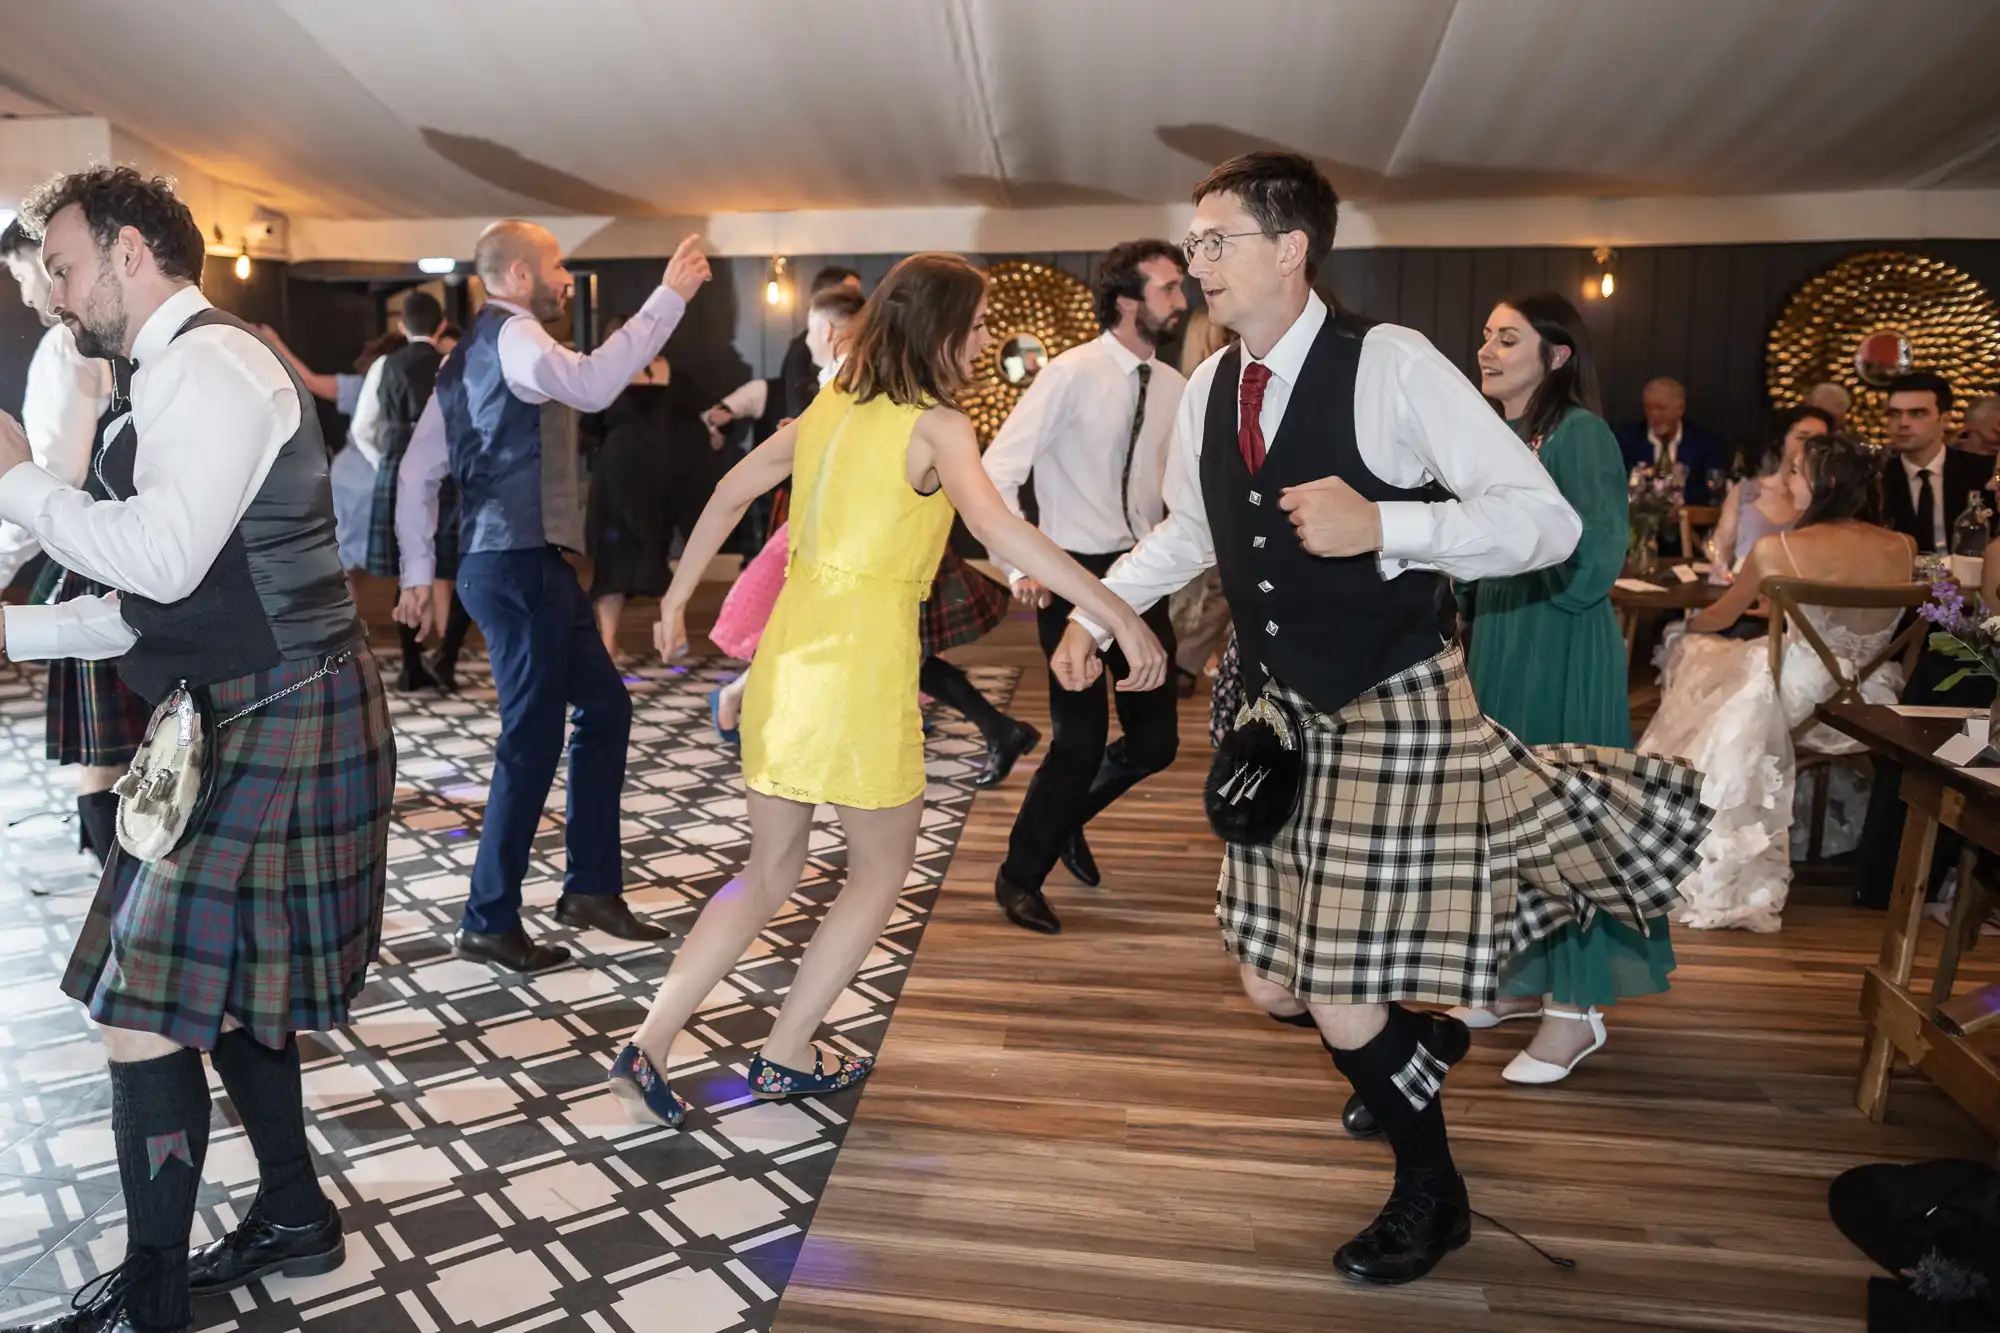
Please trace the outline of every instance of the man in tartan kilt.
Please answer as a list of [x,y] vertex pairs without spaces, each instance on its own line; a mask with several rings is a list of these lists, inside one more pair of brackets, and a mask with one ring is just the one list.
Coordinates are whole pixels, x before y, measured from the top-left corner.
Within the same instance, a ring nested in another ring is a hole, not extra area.
[[[63,566],[116,592],[6,611],[5,648],[9,657],[114,659],[137,695],[160,701],[184,686],[209,702],[207,798],[174,851],[147,862],[121,848],[112,855],[61,985],[100,1025],[109,1062],[113,1131],[127,1216],[126,1260],[37,1333],[156,1333],[189,1327],[191,1296],[232,1290],[271,1273],[324,1274],[344,1259],[339,1214],[320,1189],[305,1132],[297,1034],[343,1024],[379,947],[395,754],[385,699],[336,551],[326,452],[304,386],[249,326],[213,308],[197,286],[205,253],[201,232],[166,180],[102,166],[51,181],[24,203],[52,281],[51,302],[87,355],[124,355],[134,363],[130,410],[115,420],[94,468],[105,499],[74,488],[32,464],[21,428],[0,416],[0,518],[26,526]],[[259,1165],[259,1192],[238,1227],[191,1258],[187,1248],[212,1114],[202,1052],[207,1052],[244,1126]]]
[[[1404,1005],[1484,1005],[1507,953],[1565,923],[1608,910],[1634,926],[1671,906],[1706,826],[1697,775],[1683,766],[1607,749],[1528,750],[1478,712],[1459,650],[1447,640],[1450,577],[1473,579],[1550,567],[1569,557],[1582,526],[1545,471],[1462,374],[1416,333],[1329,309],[1310,285],[1333,240],[1338,198],[1309,159],[1257,152],[1220,165],[1195,191],[1196,213],[1184,249],[1213,317],[1242,339],[1198,367],[1182,400],[1167,467],[1167,518],[1108,573],[1106,584],[1142,609],[1216,565],[1233,615],[1246,692],[1274,699],[1291,716],[1302,775],[1297,805],[1268,844],[1230,843],[1218,889],[1218,918],[1249,995],[1277,1020],[1313,1025],[1396,1156],[1395,1186],[1378,1219],[1335,1253],[1335,1269],[1360,1282],[1416,1280],[1470,1237],[1469,1198],[1450,1151],[1440,1097],[1445,1074],[1470,1045],[1462,1022]],[[1097,627],[1072,622],[1051,664],[1066,683],[1097,678]]]
[[[37,465],[67,484],[89,488],[95,484],[90,467],[102,430],[116,412],[113,363],[81,355],[68,328],[49,310],[50,281],[41,263],[39,242],[15,218],[0,233],[0,256],[19,286],[23,303],[36,312],[46,329],[29,364],[21,417]],[[110,851],[116,798],[109,789],[130,761],[152,710],[120,683],[113,663],[59,659],[51,664],[46,684],[47,758],[62,766],[78,765],[77,802],[80,844],[103,864]],[[99,594],[107,590],[50,562],[29,601],[36,603]],[[33,536],[14,524],[0,524],[0,585],[6,584],[38,548]]]
[[978,641],[1005,619],[1008,607],[1007,591],[955,553],[947,544],[930,592],[919,608],[920,690],[963,715],[977,727],[987,747],[987,757],[973,785],[984,790],[1005,780],[1017,762],[1040,742],[1040,731],[998,710],[959,667],[942,656],[943,651]]

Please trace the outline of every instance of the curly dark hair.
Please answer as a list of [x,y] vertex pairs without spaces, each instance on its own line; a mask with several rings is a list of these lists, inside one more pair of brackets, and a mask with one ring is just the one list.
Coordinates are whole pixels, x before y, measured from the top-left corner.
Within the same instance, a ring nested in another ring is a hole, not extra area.
[[178,197],[170,180],[159,176],[148,177],[129,166],[100,166],[56,177],[31,191],[22,203],[20,213],[28,230],[38,238],[54,215],[72,204],[80,207],[90,232],[101,250],[110,248],[123,228],[132,227],[142,236],[162,275],[192,282],[200,281],[205,254],[203,237],[188,207]]
[[23,226],[17,217],[6,225],[5,229],[0,231],[0,259],[11,259],[38,252],[38,241]]
[[1179,247],[1159,239],[1146,239],[1121,243],[1105,253],[1097,268],[1094,289],[1096,314],[1102,329],[1111,330],[1120,323],[1118,299],[1122,297],[1143,301],[1147,279],[1138,266],[1145,261],[1161,258],[1169,260],[1184,273],[1186,261]]

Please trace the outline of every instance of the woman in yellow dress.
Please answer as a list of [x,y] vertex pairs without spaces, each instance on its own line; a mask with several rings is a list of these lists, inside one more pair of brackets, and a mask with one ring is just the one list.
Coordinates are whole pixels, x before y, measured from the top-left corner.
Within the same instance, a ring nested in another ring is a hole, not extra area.
[[917,606],[928,590],[955,512],[992,552],[1111,627],[1132,669],[1118,689],[1151,690],[1165,678],[1165,652],[1132,609],[1034,528],[1010,514],[984,474],[974,428],[952,404],[989,346],[984,275],[957,255],[919,254],[897,264],[858,317],[847,360],[805,414],[761,445],[722,480],[690,537],[663,605],[655,642],[668,659],[685,649],[684,611],[701,573],[753,500],[791,475],[794,481],[787,580],[752,664],[740,723],[752,838],[748,867],[708,902],[680,949],[646,1019],[613,1064],[610,1086],[640,1120],[676,1126],[687,1110],[665,1077],[672,1045],[694,1012],[798,886],[816,804],[836,806],[848,848],[848,879],[814,936],[748,1079],[754,1096],[776,1099],[835,1091],[866,1077],[873,1060],[828,1056],[814,1044],[816,1031],[873,946],[903,889],[913,860],[926,783],[918,694]]

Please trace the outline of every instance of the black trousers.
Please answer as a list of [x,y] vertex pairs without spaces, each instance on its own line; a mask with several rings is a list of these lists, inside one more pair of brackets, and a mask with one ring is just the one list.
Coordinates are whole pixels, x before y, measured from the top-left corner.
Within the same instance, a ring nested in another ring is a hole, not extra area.
[[[1901,765],[1879,757],[1875,762],[1868,810],[1856,859],[1855,905],[1885,911],[1890,903],[1907,810],[1900,798]],[[1971,676],[1946,691],[1938,688],[1960,665],[1936,652],[1923,652],[1901,697],[1905,704],[1973,708],[1988,707],[1994,700],[1995,681]],[[1939,827],[1926,897],[1936,897],[1947,874],[1956,866],[1964,840],[1951,830]]]
[[[1111,683],[1129,671],[1121,651],[1114,646],[1105,658],[1106,673],[1083,691],[1067,691],[1050,672],[1049,685],[1053,737],[1047,754],[1031,781],[1010,837],[1008,855],[1000,872],[1010,883],[1037,891],[1056,862],[1067,838],[1142,779],[1171,765],[1178,748],[1178,701],[1171,670],[1160,688],[1140,693],[1112,691]],[[1073,605],[1057,596],[1037,616],[1044,654],[1053,654],[1067,629]],[[1166,598],[1143,616],[1171,659],[1177,647]],[[1100,578],[1107,572],[1117,555],[1073,554],[1073,558]],[[1115,743],[1107,744],[1113,698],[1124,735]]]

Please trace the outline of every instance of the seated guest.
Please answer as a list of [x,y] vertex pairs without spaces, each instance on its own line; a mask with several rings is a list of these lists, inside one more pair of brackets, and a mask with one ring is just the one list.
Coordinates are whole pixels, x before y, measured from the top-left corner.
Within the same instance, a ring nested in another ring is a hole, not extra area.
[[1750,476],[1729,487],[1715,531],[1715,551],[1719,564],[1727,564],[1710,575],[1713,582],[1727,582],[1729,573],[1741,568],[1747,556],[1761,538],[1773,532],[1792,529],[1802,511],[1787,480],[1799,474],[1807,441],[1833,432],[1832,416],[1822,409],[1804,404],[1779,414],[1773,432],[1752,457],[1745,458]]
[[2000,395],[1988,395],[1968,403],[1964,413],[1964,424],[1956,442],[1956,447],[1970,453],[1989,456],[2000,455]]
[[1971,493],[1982,490],[1994,472],[1991,459],[1947,447],[1947,424],[1955,401],[1950,382],[1932,372],[1915,371],[1897,377],[1889,383],[1885,412],[1886,446],[1892,455],[1883,466],[1884,524],[1913,538],[1919,552],[1948,552],[1950,535]]
[[1833,416],[1835,430],[1840,430],[1845,417],[1852,405],[1852,395],[1843,385],[1829,381],[1815,385],[1803,398],[1802,405],[1817,407]]
[[[1805,445],[1805,478],[1810,494],[1795,531],[1767,535],[1752,548],[1741,575],[1719,602],[1693,617],[1666,665],[1659,710],[1640,744],[1640,752],[1681,757],[1705,774],[1701,799],[1713,810],[1698,869],[1681,887],[1684,903],[1674,914],[1675,922],[1696,928],[1738,927],[1767,933],[1779,929],[1790,878],[1789,851],[1794,814],[1795,756],[1792,732],[1835,687],[1811,645],[1798,635],[1786,644],[1780,684],[1773,679],[1765,642],[1729,639],[1720,634],[1751,608],[1766,577],[1779,576],[1849,584],[1895,583],[1910,578],[1913,539],[1879,526],[1878,468],[1864,446],[1838,434],[1812,440]],[[1828,646],[1844,660],[1865,664],[1896,634],[1901,614],[1894,609],[1842,610],[1806,607],[1804,612]],[[1862,694],[1872,702],[1893,703],[1902,684],[1900,667],[1890,662],[1863,682]],[[1859,745],[1821,726],[1806,736],[1803,745],[1820,754],[1856,750]],[[1852,822],[1840,817],[1828,848],[1854,844],[1859,801],[1840,801],[1855,808]]]
[[1715,503],[1708,480],[1709,470],[1727,471],[1731,453],[1717,435],[1686,419],[1686,393],[1680,382],[1663,376],[1647,383],[1642,394],[1643,420],[1622,425],[1616,431],[1627,472],[1643,463],[1663,472],[1677,464],[1686,468],[1685,502],[1699,506]]

